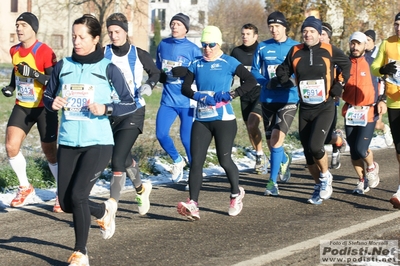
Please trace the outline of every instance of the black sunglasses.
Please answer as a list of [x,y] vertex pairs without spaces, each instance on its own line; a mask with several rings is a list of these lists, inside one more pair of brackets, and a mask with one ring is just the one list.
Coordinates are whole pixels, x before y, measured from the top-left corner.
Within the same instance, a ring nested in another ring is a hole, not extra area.
[[214,42],[212,43],[205,43],[203,42],[201,43],[203,48],[206,48],[208,46],[209,48],[213,48],[218,44]]

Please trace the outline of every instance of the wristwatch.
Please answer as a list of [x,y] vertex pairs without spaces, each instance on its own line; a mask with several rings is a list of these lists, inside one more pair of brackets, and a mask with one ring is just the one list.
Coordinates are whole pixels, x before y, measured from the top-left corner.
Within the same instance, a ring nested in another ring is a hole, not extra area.
[[104,105],[106,106],[105,115],[107,116],[111,116],[113,112],[113,107],[109,105]]

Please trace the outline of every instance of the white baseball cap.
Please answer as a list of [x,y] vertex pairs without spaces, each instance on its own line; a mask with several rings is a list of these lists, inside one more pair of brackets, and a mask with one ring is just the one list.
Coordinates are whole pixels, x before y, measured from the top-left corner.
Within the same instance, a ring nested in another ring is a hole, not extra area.
[[365,34],[361,32],[357,31],[358,32],[354,32],[350,37],[349,42],[353,41],[354,40],[355,40],[361,43],[363,42],[365,43],[367,42],[367,38]]

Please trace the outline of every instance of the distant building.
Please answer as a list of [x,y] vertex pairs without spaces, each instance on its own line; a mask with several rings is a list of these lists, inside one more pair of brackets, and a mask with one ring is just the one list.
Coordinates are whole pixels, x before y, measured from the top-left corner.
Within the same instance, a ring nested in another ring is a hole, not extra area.
[[[10,47],[18,43],[18,39],[16,33],[15,22],[19,14],[26,12],[31,12],[37,16],[39,21],[38,40],[44,42],[50,46],[56,54],[58,59],[71,55],[72,49],[71,30],[73,21],[86,13],[90,13],[99,18],[95,6],[91,3],[77,6],[70,4],[70,0],[57,1],[41,0],[26,0],[22,1],[14,0],[1,1],[0,15],[2,23],[0,25],[0,63],[11,63],[9,52]],[[150,40],[149,36],[151,35],[149,23],[149,0],[115,0],[112,7],[107,7],[104,19],[113,12],[120,12],[125,14],[129,21],[129,33],[131,43],[143,49],[148,51],[150,47]],[[103,45],[110,43],[105,28],[103,29]]]
[[202,31],[204,27],[208,25],[208,10],[209,0],[150,0],[150,12],[151,38],[154,36],[154,23],[157,18],[160,22],[161,26],[161,37],[164,38],[169,37],[171,32],[169,25],[171,19],[175,14],[179,13],[183,13],[189,16],[190,20],[190,29],[187,35],[187,38],[198,45],[200,47],[201,45],[200,40]]

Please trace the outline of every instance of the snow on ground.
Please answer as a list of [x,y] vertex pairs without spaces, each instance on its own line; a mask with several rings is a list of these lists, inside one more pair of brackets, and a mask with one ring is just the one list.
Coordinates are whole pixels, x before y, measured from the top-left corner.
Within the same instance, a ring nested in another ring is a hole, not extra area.
[[[155,164],[160,173],[156,176],[148,176],[143,179],[144,182],[151,182],[153,186],[172,184],[170,170],[171,166],[163,163],[155,156]],[[30,204],[35,203],[43,203],[49,201],[54,201],[55,197],[55,188],[50,189],[35,189],[36,195],[29,202]],[[250,151],[245,157],[235,160],[236,163],[240,171],[250,169],[254,167],[254,156]],[[104,180],[99,180],[92,189],[91,195],[99,195],[109,193],[110,183]],[[0,210],[9,207],[11,201],[15,196],[15,190],[14,192],[0,193]],[[383,135],[379,135],[374,137],[369,148],[374,149],[385,148],[387,147],[384,140]],[[225,174],[222,168],[219,165],[210,167],[203,170],[203,173],[208,176]],[[293,161],[304,159],[303,149],[292,150]],[[128,178],[125,185],[125,189],[133,189],[133,185]],[[331,145],[326,145],[329,156],[331,151]],[[184,177],[187,178],[188,174],[187,169],[184,173]],[[349,152],[349,147],[347,145],[346,152]]]

